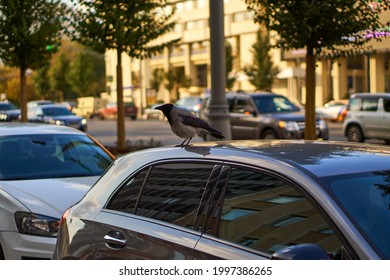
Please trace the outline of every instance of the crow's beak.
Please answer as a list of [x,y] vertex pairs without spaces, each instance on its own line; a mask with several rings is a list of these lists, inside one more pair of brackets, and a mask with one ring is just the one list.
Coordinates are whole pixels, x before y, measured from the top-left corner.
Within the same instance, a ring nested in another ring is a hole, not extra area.
[[155,107],[155,109],[159,110],[163,110],[162,109],[164,105],[160,105],[160,106]]

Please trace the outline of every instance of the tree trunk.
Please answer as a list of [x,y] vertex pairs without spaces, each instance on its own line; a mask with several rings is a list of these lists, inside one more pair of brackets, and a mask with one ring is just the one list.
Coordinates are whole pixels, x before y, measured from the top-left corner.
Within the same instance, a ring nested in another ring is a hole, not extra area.
[[21,117],[20,121],[22,122],[26,122],[28,121],[27,114],[27,103],[28,97],[27,99],[26,84],[26,67],[20,67],[20,96],[19,94],[20,99]]
[[307,46],[306,63],[306,92],[305,115],[305,131],[304,140],[313,140],[317,139],[316,132],[316,124],[315,101],[315,88],[316,84],[315,77],[315,64],[314,51],[311,46]]
[[125,127],[124,108],[123,93],[123,84],[122,80],[123,80],[122,68],[121,55],[122,52],[118,47],[117,52],[117,87],[117,143],[118,149],[121,153],[125,151],[126,144],[125,140],[126,136]]

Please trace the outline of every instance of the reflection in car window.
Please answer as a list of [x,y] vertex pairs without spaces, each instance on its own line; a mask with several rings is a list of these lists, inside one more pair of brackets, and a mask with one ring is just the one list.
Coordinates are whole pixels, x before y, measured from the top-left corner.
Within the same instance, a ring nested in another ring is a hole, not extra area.
[[377,111],[378,103],[378,99],[373,99],[369,98],[371,99],[364,99],[362,103],[362,111]]
[[112,161],[109,155],[107,154],[88,137],[84,135],[44,135],[20,135],[0,137],[0,180],[19,180],[24,179],[70,177],[79,176],[97,176],[102,174],[108,167]]
[[[109,203],[107,208],[134,214],[167,222],[189,228],[193,228],[200,201],[206,186],[214,165],[196,164],[165,164],[151,167],[150,170],[142,172],[130,179],[128,183],[123,187],[119,191],[112,199]],[[142,194],[139,196],[140,189]],[[147,180],[144,182],[145,176]]]
[[341,243],[326,221],[322,218],[320,214],[307,199],[294,188],[285,182],[271,176],[249,170],[233,168],[228,179],[226,193],[224,201],[219,232],[219,237],[267,254],[271,254],[287,246],[304,243],[313,243],[319,245],[330,253],[336,256],[341,248]]
[[390,170],[386,171],[380,171],[369,173],[359,174],[355,174],[348,176],[337,176],[325,178],[325,181],[337,198],[337,199],[348,214],[353,223],[363,232],[363,235],[368,235],[368,240],[372,240],[375,246],[384,259],[390,259]]

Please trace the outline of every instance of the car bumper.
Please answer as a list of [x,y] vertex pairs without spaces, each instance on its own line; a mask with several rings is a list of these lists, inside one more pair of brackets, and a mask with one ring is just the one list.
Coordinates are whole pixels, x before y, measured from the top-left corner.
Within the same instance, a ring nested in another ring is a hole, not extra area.
[[[304,131],[287,131],[283,130],[281,138],[284,139],[303,139],[304,137]],[[321,130],[317,129],[316,137],[320,139],[328,140],[329,138],[329,134],[328,130]]]
[[51,259],[53,254],[56,242],[56,237],[45,237],[29,235],[21,234],[14,232],[0,232],[0,241],[5,258],[9,260],[17,260],[40,259]]

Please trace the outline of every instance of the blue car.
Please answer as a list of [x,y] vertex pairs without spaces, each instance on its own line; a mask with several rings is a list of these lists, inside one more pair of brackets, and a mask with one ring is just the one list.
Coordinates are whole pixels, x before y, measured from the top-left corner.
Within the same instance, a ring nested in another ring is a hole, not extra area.
[[87,131],[87,121],[85,118],[76,115],[70,111],[63,105],[50,104],[48,105],[37,106],[28,110],[28,118],[29,122],[36,122],[53,124],[66,126],[73,127],[85,132]]
[[0,104],[0,121],[9,121],[18,120],[20,115],[20,109],[17,109],[15,105],[12,103],[8,101],[1,101]]

